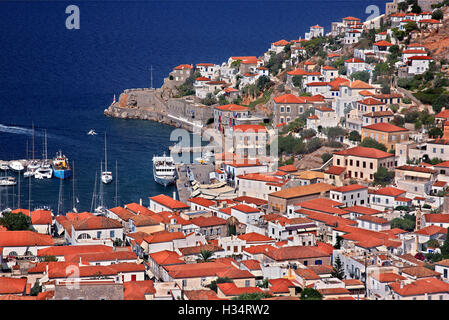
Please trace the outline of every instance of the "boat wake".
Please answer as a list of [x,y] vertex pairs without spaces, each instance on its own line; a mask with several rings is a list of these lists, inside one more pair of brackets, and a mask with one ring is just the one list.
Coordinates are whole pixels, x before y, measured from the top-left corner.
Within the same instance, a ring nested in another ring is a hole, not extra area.
[[[33,132],[33,130],[28,128],[16,126],[10,126],[2,124],[0,124],[0,132],[10,133],[15,134],[19,134],[32,136]],[[44,135],[39,129],[35,129],[35,133],[34,131],[35,136],[44,136]],[[47,134],[47,136],[51,136],[49,135]]]
[[32,135],[32,130],[30,129],[20,127],[12,126],[8,126],[1,124],[0,125],[0,132],[12,133],[17,134],[21,134]]

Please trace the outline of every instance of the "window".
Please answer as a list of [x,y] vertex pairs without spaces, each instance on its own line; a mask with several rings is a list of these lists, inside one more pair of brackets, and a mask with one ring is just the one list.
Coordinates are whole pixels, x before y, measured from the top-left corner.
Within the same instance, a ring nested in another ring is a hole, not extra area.
[[110,231],[110,236],[111,238],[115,238],[115,231],[113,230]]
[[245,280],[245,287],[250,287],[250,280]]
[[322,260],[315,260],[315,265],[321,265],[322,264]]

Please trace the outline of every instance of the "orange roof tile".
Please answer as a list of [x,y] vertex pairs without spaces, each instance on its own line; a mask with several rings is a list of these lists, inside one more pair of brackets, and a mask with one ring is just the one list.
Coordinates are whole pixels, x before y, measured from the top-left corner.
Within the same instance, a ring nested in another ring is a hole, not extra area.
[[336,155],[347,155],[360,157],[381,159],[383,158],[394,157],[394,155],[390,153],[379,150],[374,148],[370,148],[357,146],[352,148],[340,151],[333,153]]
[[190,206],[184,203],[174,199],[166,195],[162,194],[156,196],[150,197],[151,200],[156,202],[164,206],[173,210],[178,209],[185,209],[190,208]]
[[367,129],[384,132],[393,132],[408,131],[408,129],[407,129],[393,125],[389,123],[387,123],[381,122],[383,123],[378,123],[362,127],[362,129]]

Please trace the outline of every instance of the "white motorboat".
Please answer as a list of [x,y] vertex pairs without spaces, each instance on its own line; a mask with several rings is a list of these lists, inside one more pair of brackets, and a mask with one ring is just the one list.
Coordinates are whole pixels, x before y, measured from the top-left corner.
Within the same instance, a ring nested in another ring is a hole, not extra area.
[[47,167],[47,168],[42,167],[38,169],[37,169],[34,175],[35,178],[38,179],[51,179],[53,174],[53,170],[51,167]]
[[17,184],[16,179],[14,177],[8,176],[4,176],[6,177],[0,177],[0,186],[13,186]]
[[19,172],[23,171],[25,169],[23,165],[20,161],[11,161],[9,164],[9,168],[14,171]]
[[9,170],[9,168],[8,163],[3,163],[1,164],[0,165],[0,170],[5,171]]
[[112,182],[113,178],[112,176],[112,172],[108,171],[103,171],[101,175],[101,180],[104,184],[108,184],[108,183]]
[[152,160],[153,162],[153,170],[154,180],[165,187],[170,184],[174,184],[176,177],[176,169],[174,161],[172,157],[168,157],[164,154],[162,157],[154,156]]
[[24,178],[30,178],[35,175],[36,172],[35,171],[31,171],[27,170],[28,171],[24,172]]
[[97,135],[97,134],[94,129],[92,129],[86,134],[89,135]]

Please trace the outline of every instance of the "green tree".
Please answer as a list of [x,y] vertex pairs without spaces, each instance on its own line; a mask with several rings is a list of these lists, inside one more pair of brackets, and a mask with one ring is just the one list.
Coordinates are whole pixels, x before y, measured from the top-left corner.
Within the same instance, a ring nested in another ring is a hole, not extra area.
[[57,257],[53,255],[48,255],[50,256],[45,256],[43,261],[46,262],[56,262],[58,261]]
[[292,77],[292,82],[294,86],[298,88],[302,88],[303,78],[303,76],[301,75],[296,75]]
[[255,292],[251,293],[245,293],[231,299],[232,300],[260,300],[266,298],[272,297],[272,295],[268,293],[262,292]]
[[349,135],[349,140],[352,141],[361,141],[361,136],[358,131],[353,130],[355,131],[351,131]]
[[210,92],[209,92],[204,99],[201,100],[201,103],[208,106],[212,105],[217,103],[217,100],[215,96]]
[[408,6],[407,2],[403,1],[404,2],[399,2],[398,5],[398,10],[401,12],[406,12],[408,8]]
[[412,5],[411,12],[413,13],[420,14],[422,12],[422,8],[416,3]]
[[304,288],[302,292],[301,293],[300,299],[303,300],[322,300],[323,298],[322,294],[317,290],[312,288]]
[[199,262],[207,262],[212,258],[213,254],[213,252],[209,250],[201,250],[200,253],[200,257]]
[[350,78],[354,81],[355,80],[360,80],[366,82],[368,82],[370,78],[370,73],[366,71],[358,71],[360,72],[355,72],[351,74]]
[[434,127],[429,130],[429,136],[435,138],[440,137],[444,134],[443,133],[441,129],[437,127]]
[[417,23],[415,21],[411,21],[406,23],[405,28],[406,33],[410,33],[410,32],[418,29]]
[[344,270],[343,265],[341,261],[339,256],[337,256],[337,257],[334,264],[332,274],[331,272],[332,277],[337,278],[341,280],[345,278]]
[[263,288],[268,288],[269,286],[269,280],[266,278],[265,278],[262,283],[257,285],[258,287]]
[[411,215],[407,214],[405,214],[403,218],[395,218],[391,220],[391,228],[399,228],[410,232],[414,230],[415,228],[415,217]]
[[449,106],[449,95],[445,94],[441,94],[435,99],[432,105],[432,109],[433,109],[435,113],[439,113],[442,109],[444,107],[448,108]]
[[207,287],[216,292],[217,292],[217,284],[222,283],[231,283],[234,281],[227,277],[219,277],[215,280],[211,281],[211,283],[205,286]]
[[394,172],[392,172],[388,171],[385,167],[379,167],[375,174],[374,175],[374,184],[379,184],[383,186],[384,186],[390,183],[394,177]]
[[38,280],[36,280],[33,286],[30,291],[30,295],[33,296],[37,296],[41,291],[42,293],[42,285],[41,287]]
[[445,258],[449,258],[449,228],[446,230],[448,230],[447,233],[446,238],[442,246],[441,247],[441,253]]
[[31,222],[31,218],[24,214],[20,212],[19,213],[15,213],[5,212],[2,218],[0,218],[0,225],[4,226],[5,227],[10,231],[27,230],[32,230]]
[[335,249],[340,249],[341,247],[341,241],[343,241],[343,238],[339,235],[337,235],[336,240],[336,244],[334,246]]
[[367,137],[363,139],[363,140],[360,144],[360,146],[365,147],[371,148],[375,148],[379,150],[384,151],[386,152],[387,150],[386,146],[369,137]]
[[327,162],[328,160],[332,158],[333,155],[329,153],[323,153],[321,157],[323,162],[323,164]]

